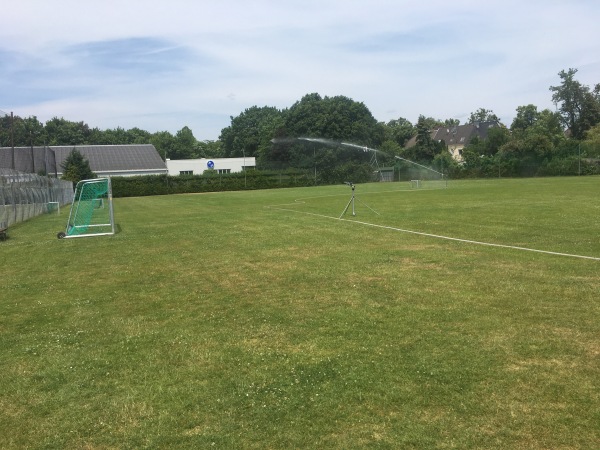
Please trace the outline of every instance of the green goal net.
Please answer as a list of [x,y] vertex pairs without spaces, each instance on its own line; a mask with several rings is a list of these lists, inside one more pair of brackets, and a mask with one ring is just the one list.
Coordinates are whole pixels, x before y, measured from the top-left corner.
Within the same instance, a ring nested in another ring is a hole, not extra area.
[[93,236],[110,235],[115,233],[113,208],[112,203],[112,192],[110,178],[99,178],[90,180],[82,180],[76,186],[74,198],[71,208],[67,225],[66,231],[58,234],[58,238],[84,237]]

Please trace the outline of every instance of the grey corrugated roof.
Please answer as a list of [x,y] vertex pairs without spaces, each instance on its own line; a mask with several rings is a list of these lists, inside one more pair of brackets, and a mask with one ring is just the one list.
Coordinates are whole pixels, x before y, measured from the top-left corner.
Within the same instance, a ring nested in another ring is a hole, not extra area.
[[152,144],[134,144],[130,145],[89,145],[67,146],[51,146],[50,148],[55,152],[58,171],[62,172],[62,165],[70,152],[75,148],[89,161],[90,167],[93,172],[119,171],[152,170],[166,169],[166,165],[155,148]]
[[[33,153],[31,147],[15,147],[14,155],[15,169],[26,172],[37,171],[44,168],[44,162],[53,151],[56,161],[56,169],[59,174],[63,172],[62,165],[70,152],[75,148],[89,161],[90,167],[93,172],[138,171],[166,171],[166,165],[155,148],[152,144],[134,144],[130,145],[81,145],[33,147]],[[12,168],[12,149],[5,147],[0,149],[0,167]],[[34,155],[36,162],[34,169],[31,161],[32,155]],[[49,148],[52,152],[45,151]]]

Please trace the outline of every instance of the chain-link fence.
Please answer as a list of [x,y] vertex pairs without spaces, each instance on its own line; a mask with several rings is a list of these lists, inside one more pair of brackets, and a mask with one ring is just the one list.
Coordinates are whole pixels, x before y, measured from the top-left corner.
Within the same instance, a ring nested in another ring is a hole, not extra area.
[[51,207],[61,206],[71,203],[73,199],[73,187],[72,182],[38,175],[0,168],[0,229],[6,228],[12,224],[21,222],[49,211]]

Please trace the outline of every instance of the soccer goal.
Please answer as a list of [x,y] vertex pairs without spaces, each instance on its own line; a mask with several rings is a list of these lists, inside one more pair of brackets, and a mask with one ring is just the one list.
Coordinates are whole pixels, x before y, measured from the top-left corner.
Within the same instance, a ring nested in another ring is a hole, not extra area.
[[115,234],[114,217],[112,199],[112,190],[110,178],[97,178],[99,179],[82,180],[76,186],[74,198],[71,208],[67,225],[65,232],[58,232],[58,239],[66,238],[85,237],[108,235]]
[[409,181],[411,189],[431,189],[448,188],[448,179],[445,174],[434,169],[398,156],[394,157],[401,162],[399,164],[399,175],[400,181]]

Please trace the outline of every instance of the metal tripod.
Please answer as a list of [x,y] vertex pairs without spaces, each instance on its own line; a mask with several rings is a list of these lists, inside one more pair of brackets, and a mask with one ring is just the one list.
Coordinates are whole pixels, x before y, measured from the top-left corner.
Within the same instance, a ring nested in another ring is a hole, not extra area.
[[340,220],[346,213],[351,204],[352,206],[352,216],[356,216],[355,207],[355,200],[359,201],[365,206],[373,212],[378,215],[381,215],[376,211],[374,210],[361,200],[355,195],[355,187],[354,183],[348,182],[344,183],[350,186],[352,191],[352,195],[348,203],[339,217]]

